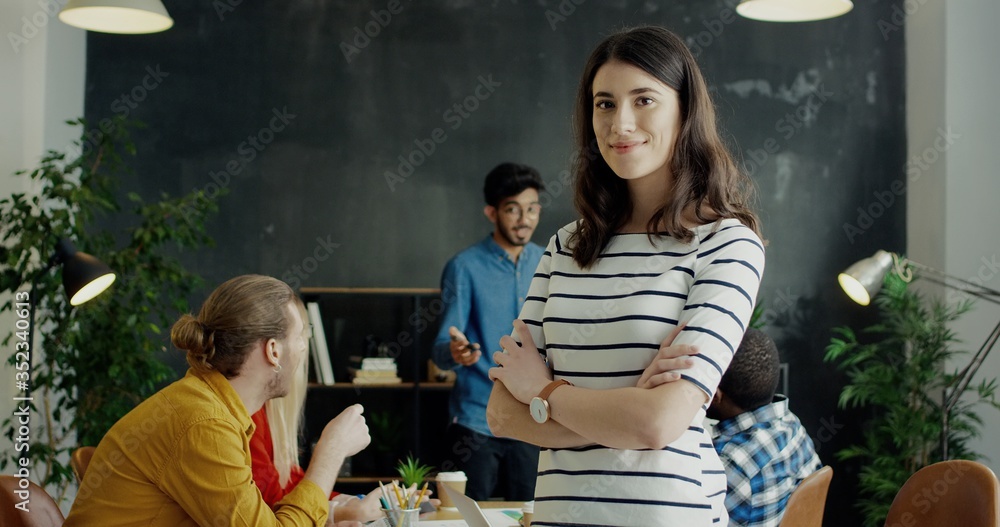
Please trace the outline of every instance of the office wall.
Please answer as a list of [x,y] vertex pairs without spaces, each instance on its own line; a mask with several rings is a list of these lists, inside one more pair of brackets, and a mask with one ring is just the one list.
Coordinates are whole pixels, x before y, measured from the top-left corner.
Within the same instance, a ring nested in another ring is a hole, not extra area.
[[[0,120],[3,124],[0,128],[0,195],[6,197],[15,192],[24,191],[23,181],[7,176],[22,166],[23,152],[23,139],[26,135],[19,132],[25,128],[21,105],[26,104],[24,92],[24,71],[27,60],[27,54],[17,54],[10,46],[0,47],[0,70],[13,74],[0,76]],[[8,416],[13,410],[12,398],[15,394],[14,382],[4,382],[0,391],[0,409],[3,416]],[[18,20],[26,10],[20,3],[2,3],[0,7],[0,20],[9,21]],[[15,320],[10,312],[0,314],[0,328],[11,328]],[[3,360],[0,371],[4,379],[14,379],[14,370]],[[0,448],[7,453],[14,447],[4,434],[0,439]],[[9,303],[12,299],[10,295],[0,295],[0,302]]]
[[[965,0],[947,4],[945,80],[946,84],[946,125],[956,137],[946,157],[947,183],[946,198],[944,268],[949,274],[1000,290],[1000,237],[996,234],[1000,221],[1000,159],[996,154],[997,139],[1000,135],[1000,103],[997,98],[1000,88],[1000,71],[995,60],[983,58],[984,51],[1000,49],[1000,36],[990,21],[1000,20],[1000,4],[986,0]],[[979,301],[976,309],[953,326],[968,349],[977,350],[1000,318],[1000,305]],[[982,411],[985,423],[982,437],[971,446],[989,458],[988,464],[996,473],[1000,471],[1000,411],[984,407]],[[985,361],[975,381],[1000,378],[1000,349],[994,349],[992,356]],[[965,358],[954,366],[961,367],[969,360]]]
[[[976,0],[965,0],[957,2],[929,2],[909,11],[907,38],[909,159],[920,177],[910,182],[907,246],[911,258],[959,277],[1000,290],[1000,245],[994,231],[1000,220],[1000,212],[993,201],[1000,195],[1000,163],[993,152],[1000,127],[995,121],[998,105],[995,95],[1000,87],[1000,71],[992,64],[977,57],[984,50],[997,48],[1000,38],[987,22],[1000,14],[1000,5]],[[1000,318],[1000,306],[980,301],[976,308],[952,326],[963,343],[957,349],[976,351]],[[995,471],[1000,470],[1000,447],[995,439],[1000,436],[1000,413],[983,406],[981,413],[984,420],[983,435],[969,446],[986,457],[988,465]],[[1000,377],[1000,357],[991,356],[983,364],[974,382]],[[924,286],[929,294],[941,295],[950,300],[964,298],[952,292]],[[955,369],[963,368],[970,358],[966,356],[952,362]]]
[[[19,1],[0,3],[0,32],[4,37],[0,50],[0,107],[0,179],[0,197],[5,198],[16,192],[28,192],[32,190],[25,179],[11,176],[15,171],[34,167],[44,151],[51,149],[61,150],[71,144],[77,132],[64,124],[65,120],[82,116],[84,104],[85,32],[62,24],[52,14],[57,8],[54,2]],[[1,383],[0,421],[14,412],[14,371],[4,359],[0,368]],[[8,312],[0,316],[0,333],[13,326],[14,320]],[[13,447],[4,433],[0,438],[0,449],[9,453]],[[10,302],[10,297],[0,297],[0,302]],[[68,501],[63,508],[68,512]],[[3,352],[5,360],[10,353]]]

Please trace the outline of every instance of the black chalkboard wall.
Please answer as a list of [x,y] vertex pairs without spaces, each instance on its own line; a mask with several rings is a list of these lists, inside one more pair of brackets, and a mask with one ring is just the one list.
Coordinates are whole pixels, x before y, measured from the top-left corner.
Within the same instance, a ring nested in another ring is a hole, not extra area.
[[793,24],[764,23],[735,17],[732,0],[627,1],[330,1],[165,0],[176,25],[165,33],[141,36],[89,35],[85,114],[93,122],[118,112],[144,121],[149,127],[137,133],[136,175],[122,186],[149,196],[224,185],[229,191],[210,227],[218,247],[185,257],[212,285],[239,273],[256,272],[282,277],[295,286],[436,287],[442,266],[453,253],[485,236],[490,226],[482,216],[481,182],[496,163],[510,159],[539,167],[550,187],[536,241],[543,244],[556,229],[574,218],[566,173],[571,157],[571,106],[582,64],[593,45],[614,28],[645,23],[663,25],[688,38],[716,97],[721,123],[760,189],[759,206],[769,244],[767,270],[761,293],[769,332],[777,338],[789,367],[791,404],[819,444],[821,457],[836,468],[827,525],[855,524],[851,510],[855,468],[835,461],[833,453],[858,435],[855,424],[835,405],[841,377],[820,360],[832,326],[863,321],[870,314],[848,303],[837,289],[834,273],[879,248],[902,250],[905,240],[905,197],[880,207],[876,194],[903,177],[906,158],[904,36],[893,16],[894,2],[861,0],[848,15],[828,21]]

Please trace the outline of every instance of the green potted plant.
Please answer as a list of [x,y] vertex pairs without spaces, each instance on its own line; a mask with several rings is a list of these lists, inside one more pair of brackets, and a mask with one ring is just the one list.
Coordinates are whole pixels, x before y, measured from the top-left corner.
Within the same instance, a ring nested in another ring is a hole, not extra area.
[[423,464],[416,458],[409,454],[404,462],[402,459],[398,463],[396,469],[405,487],[409,487],[414,484],[419,488],[427,477],[429,473],[433,470],[433,467]]
[[403,423],[402,418],[390,411],[373,411],[368,414],[368,422],[370,429],[372,449],[374,456],[374,470],[379,474],[391,474],[394,468],[393,460],[402,453]]
[[[926,299],[910,287],[894,270],[886,275],[882,292],[873,299],[879,310],[880,322],[862,330],[862,337],[849,327],[839,327],[826,350],[825,360],[834,362],[847,374],[848,382],[842,389],[839,402],[840,407],[862,407],[868,409],[870,415],[862,425],[863,441],[837,452],[838,459],[860,462],[857,505],[863,515],[865,525],[874,527],[883,525],[891,502],[905,481],[918,469],[941,460],[942,405],[941,394],[959,374],[945,370],[950,357],[967,353],[954,349],[958,339],[948,325],[970,309],[972,303],[965,301],[950,305],[937,298]],[[977,412],[983,403],[1000,409],[996,397],[996,379],[989,379],[967,388],[976,394],[959,403],[950,413],[949,458],[976,459],[981,457],[966,446],[970,438],[978,437],[982,422]]]
[[[16,176],[30,178],[35,194],[16,193],[0,201],[0,290],[9,294],[29,290],[33,281],[37,333],[41,338],[42,360],[36,358],[31,376],[36,416],[29,446],[34,476],[61,500],[73,478],[67,454],[78,446],[97,444],[112,424],[172,376],[170,370],[157,356],[168,343],[162,330],[174,321],[178,313],[187,311],[186,297],[200,285],[200,279],[181,265],[176,253],[213,244],[203,224],[218,207],[202,190],[176,198],[164,194],[150,203],[134,192],[123,193],[117,189],[121,174],[128,169],[124,154],[136,154],[128,132],[138,124],[115,118],[107,131],[83,133],[73,154],[49,150],[34,170],[17,172]],[[70,238],[80,250],[96,256],[114,270],[119,277],[110,290],[79,308],[72,308],[63,294],[59,272],[41,272],[58,239]],[[18,451],[11,450],[0,455],[0,470],[17,461]],[[2,422],[7,438],[14,438],[14,424],[10,417]],[[11,349],[12,332],[0,336],[5,349]],[[87,129],[83,119],[67,123]],[[113,231],[108,224],[129,225]],[[11,303],[4,304],[0,311],[11,310]]]

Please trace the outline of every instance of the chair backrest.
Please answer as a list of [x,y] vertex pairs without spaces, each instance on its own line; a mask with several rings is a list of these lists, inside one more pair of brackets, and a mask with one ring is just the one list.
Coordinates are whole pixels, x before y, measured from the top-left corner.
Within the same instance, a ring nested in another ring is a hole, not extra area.
[[76,478],[78,484],[82,483],[84,475],[91,459],[97,447],[89,446],[83,446],[74,450],[70,460],[72,469]]
[[926,466],[911,475],[896,495],[890,507],[886,522],[887,527],[905,526],[916,527],[951,525],[966,527],[1000,527],[1000,484],[995,474],[986,466],[973,461],[963,460],[949,460]]
[[[0,475],[0,527],[60,527],[64,521],[64,517],[59,507],[43,488],[33,483],[11,475]],[[21,487],[22,481],[28,482],[26,490]]]
[[822,525],[828,491],[832,479],[833,471],[830,466],[824,466],[801,481],[789,498],[780,523],[780,527],[821,527]]

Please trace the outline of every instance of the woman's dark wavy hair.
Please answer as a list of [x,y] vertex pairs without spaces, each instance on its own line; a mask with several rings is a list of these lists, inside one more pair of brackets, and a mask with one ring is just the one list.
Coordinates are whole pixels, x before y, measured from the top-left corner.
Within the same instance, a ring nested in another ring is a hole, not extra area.
[[593,264],[613,234],[625,224],[633,210],[626,182],[613,172],[600,153],[593,125],[593,82],[599,67],[611,61],[619,61],[637,67],[676,91],[680,100],[681,125],[670,162],[670,169],[674,179],[671,194],[663,196],[663,206],[648,220],[647,229],[651,239],[654,233],[664,233],[682,242],[690,242],[694,233],[682,224],[683,210],[693,204],[699,222],[708,223],[724,218],[735,218],[760,235],[759,221],[749,204],[754,195],[753,183],[737,166],[717,131],[715,111],[704,79],[690,51],[679,37],[664,28],[645,26],[621,31],[603,40],[592,53],[584,70],[577,97],[574,123],[577,143],[575,206],[582,217],[570,241],[574,260],[585,269]]

